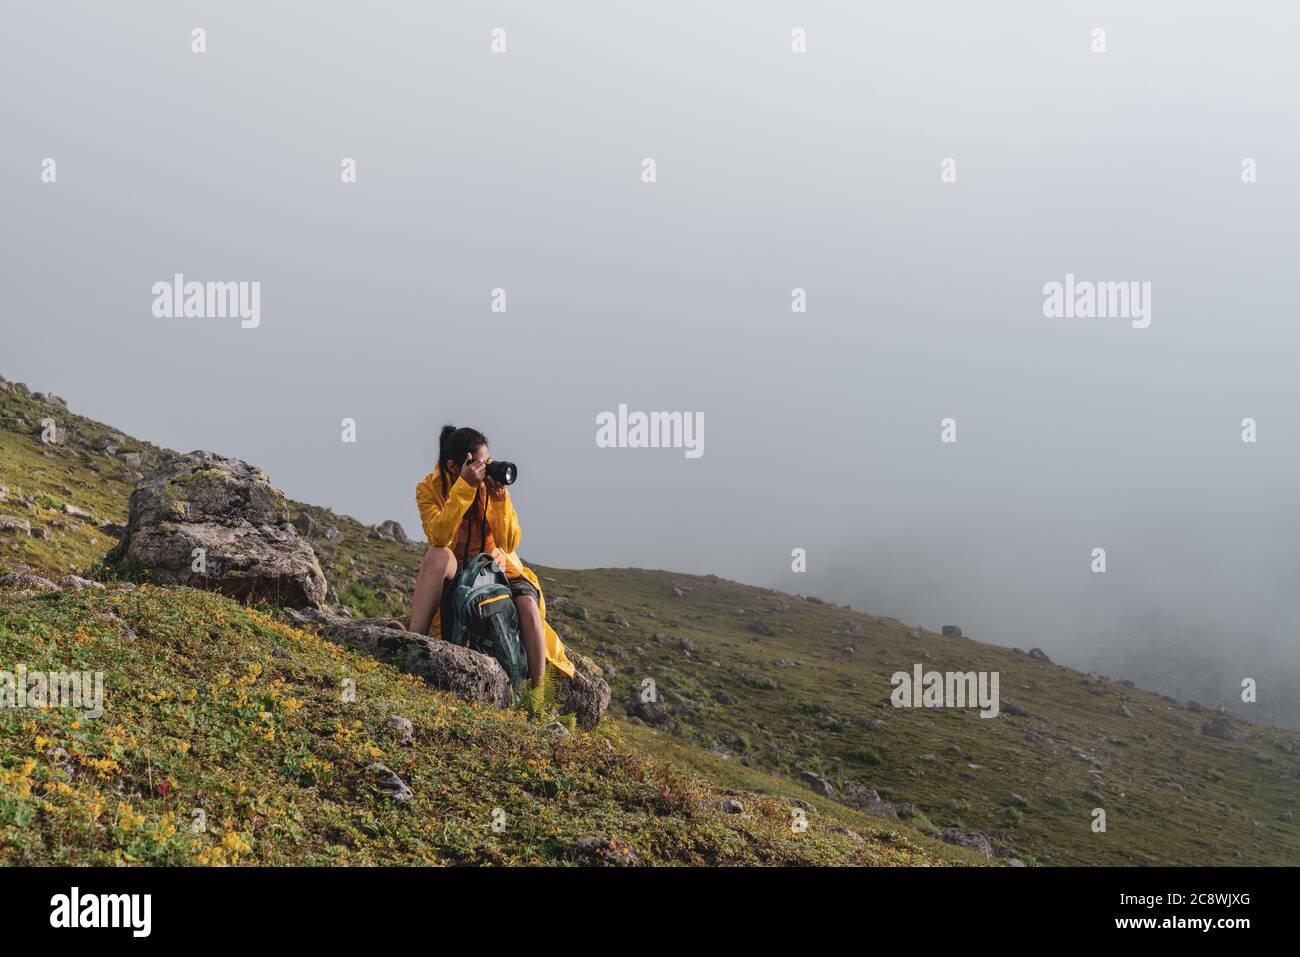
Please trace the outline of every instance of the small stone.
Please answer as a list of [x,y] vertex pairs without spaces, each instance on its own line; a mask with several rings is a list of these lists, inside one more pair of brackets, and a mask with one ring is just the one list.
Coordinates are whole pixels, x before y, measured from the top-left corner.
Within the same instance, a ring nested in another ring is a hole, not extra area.
[[409,804],[413,799],[413,793],[403,780],[384,764],[377,762],[367,766],[366,771],[375,785],[386,794],[388,798],[399,804]]
[[413,741],[413,723],[407,718],[400,715],[391,715],[386,722],[386,727],[396,734],[401,744],[411,744]]

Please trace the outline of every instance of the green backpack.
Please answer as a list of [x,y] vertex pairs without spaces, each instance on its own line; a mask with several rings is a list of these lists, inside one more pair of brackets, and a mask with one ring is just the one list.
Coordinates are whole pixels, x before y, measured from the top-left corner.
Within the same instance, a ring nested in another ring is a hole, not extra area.
[[488,554],[482,553],[465,563],[445,588],[440,606],[442,638],[494,658],[506,673],[517,697],[529,674],[527,653],[521,638],[518,617],[507,578],[498,563]]

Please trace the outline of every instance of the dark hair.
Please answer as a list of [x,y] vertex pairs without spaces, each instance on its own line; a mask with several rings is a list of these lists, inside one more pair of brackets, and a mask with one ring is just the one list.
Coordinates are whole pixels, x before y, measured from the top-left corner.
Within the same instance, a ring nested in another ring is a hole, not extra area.
[[465,427],[458,428],[452,425],[445,425],[440,432],[439,441],[438,464],[444,498],[448,493],[448,480],[446,470],[446,461],[451,460],[459,464],[463,463],[468,455],[481,446],[488,445],[488,440],[486,436],[473,428]]

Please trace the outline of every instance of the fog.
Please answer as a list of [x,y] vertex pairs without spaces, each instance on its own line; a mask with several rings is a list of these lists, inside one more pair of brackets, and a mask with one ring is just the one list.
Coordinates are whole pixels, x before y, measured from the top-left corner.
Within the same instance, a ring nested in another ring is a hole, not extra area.
[[[1162,3],[698,3],[625,3],[10,4],[0,15],[3,375],[66,397],[74,409],[168,448],[209,448],[259,464],[290,497],[418,531],[413,487],[434,465],[441,424],[476,425],[521,472],[515,490],[526,560],[565,566],[636,566],[725,575],[1026,649],[1212,705],[1234,705],[1242,677],[1260,680],[1260,701],[1245,713],[1300,726],[1300,657],[1295,640],[1300,412],[1297,401],[1300,66],[1293,45],[1299,18],[1292,4]],[[179,273],[194,281],[260,282],[260,321],[155,318],[151,288]],[[1086,281],[1150,283],[1149,327],[1114,318],[1046,319],[1043,287],[1072,274]],[[703,450],[599,447],[597,417],[620,407],[702,416]],[[355,419],[357,442],[341,442],[342,420]],[[206,30],[206,53],[192,53],[194,27]],[[791,571],[794,548],[806,550],[807,572]],[[1256,420],[1257,442],[1242,442],[1243,419]],[[1106,573],[1093,572],[1093,549],[1106,549]],[[792,52],[793,30],[806,30],[806,53]],[[793,289],[805,290],[807,312],[792,312]],[[56,160],[56,182],[42,182],[43,160]]]

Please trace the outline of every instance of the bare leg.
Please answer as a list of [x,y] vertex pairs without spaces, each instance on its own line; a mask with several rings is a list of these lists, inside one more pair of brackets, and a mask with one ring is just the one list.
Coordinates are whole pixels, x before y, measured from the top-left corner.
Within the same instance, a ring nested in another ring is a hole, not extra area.
[[545,670],[546,659],[545,652],[545,633],[537,600],[530,596],[515,596],[514,601],[518,614],[521,636],[528,658],[530,679],[535,687],[540,687]]
[[453,553],[449,548],[430,548],[424,557],[416,581],[409,630],[424,635],[428,634],[442,595],[444,584],[455,576],[458,564]]

